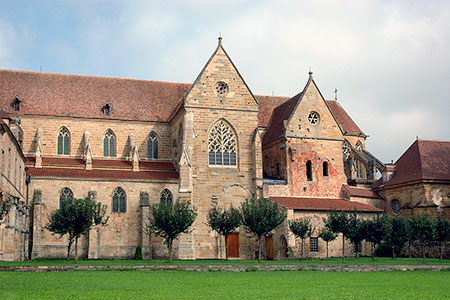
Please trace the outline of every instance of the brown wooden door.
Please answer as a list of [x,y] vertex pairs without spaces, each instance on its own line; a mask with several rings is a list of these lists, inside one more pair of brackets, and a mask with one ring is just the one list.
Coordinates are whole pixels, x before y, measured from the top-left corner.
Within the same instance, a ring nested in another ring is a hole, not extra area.
[[271,260],[275,259],[274,258],[273,240],[273,237],[271,236],[269,236],[265,238],[266,250],[266,259]]
[[233,258],[238,258],[239,256],[239,233],[235,233],[228,236],[228,257]]

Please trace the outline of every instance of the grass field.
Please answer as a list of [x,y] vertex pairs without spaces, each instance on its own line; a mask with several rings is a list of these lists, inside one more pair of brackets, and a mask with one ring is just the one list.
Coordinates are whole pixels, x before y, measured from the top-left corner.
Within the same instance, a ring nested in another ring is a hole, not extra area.
[[[346,264],[353,265],[423,265],[421,258],[397,258],[394,260],[390,258],[377,258],[373,262],[370,257],[359,257],[361,258],[348,257],[346,260]],[[78,265],[122,265],[126,266],[133,265],[169,265],[168,260],[144,260],[140,261],[132,260],[79,260]],[[337,257],[338,258],[319,259],[272,261],[261,261],[260,265],[334,265],[341,264],[341,258]],[[196,260],[194,261],[174,261],[172,265],[256,265],[259,263],[255,260],[230,260],[227,262],[224,260]],[[0,266],[23,266],[46,265],[75,265],[74,260],[54,259],[37,259],[39,260],[9,262],[5,261],[0,261]],[[450,265],[450,259],[444,259],[442,262],[435,258],[428,258],[425,265]]]
[[0,272],[0,299],[150,299],[342,299],[450,299],[450,271],[430,271],[354,272],[285,271],[227,272],[163,271],[69,271],[65,272],[31,273],[25,272]]

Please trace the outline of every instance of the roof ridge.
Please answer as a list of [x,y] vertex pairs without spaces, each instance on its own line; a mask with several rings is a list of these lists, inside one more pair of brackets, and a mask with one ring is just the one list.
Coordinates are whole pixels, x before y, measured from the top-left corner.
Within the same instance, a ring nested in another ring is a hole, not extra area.
[[95,75],[91,75],[69,74],[64,73],[44,72],[38,72],[34,71],[18,70],[4,69],[0,69],[0,72],[11,72],[31,74],[36,75],[40,74],[45,75],[55,75],[59,76],[78,77],[99,78],[104,79],[123,80],[138,81],[147,82],[164,83],[173,84],[192,85],[192,83],[175,82],[167,81],[156,80],[140,79],[133,78],[117,77],[107,76]]

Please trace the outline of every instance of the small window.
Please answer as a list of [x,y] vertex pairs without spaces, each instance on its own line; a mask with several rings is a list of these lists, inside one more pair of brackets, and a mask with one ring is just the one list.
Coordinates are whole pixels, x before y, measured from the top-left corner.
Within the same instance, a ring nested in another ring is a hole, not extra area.
[[312,238],[314,237],[310,238],[310,252],[318,252],[318,238]]
[[115,137],[112,131],[111,130],[107,130],[106,134],[105,132],[104,143],[104,156],[107,157],[114,157],[115,155]]
[[120,187],[119,187],[114,190],[112,202],[112,212],[122,212],[122,213],[126,212],[126,194],[124,190]]
[[401,204],[399,200],[395,199],[391,201],[391,210],[393,214],[398,215],[400,214],[401,208]]
[[355,244],[354,245],[354,252],[357,253],[361,253],[362,251],[362,243],[360,242]]
[[361,152],[363,148],[362,147],[362,143],[359,141],[357,142],[355,147],[357,151]]
[[58,136],[57,145],[57,151],[59,155],[69,155],[70,149],[70,134],[67,128],[63,127],[59,132]]
[[151,159],[157,159],[158,157],[158,138],[155,132],[152,131],[149,135],[148,140],[148,158]]
[[361,178],[360,179],[364,178],[364,167],[361,161],[358,160],[356,163],[356,166],[357,178]]
[[173,196],[170,190],[166,189],[165,189],[161,192],[160,201],[161,203],[172,204],[173,202]]
[[20,111],[20,107],[21,101],[19,97],[17,96],[16,96],[11,104],[12,107],[14,111]]
[[106,103],[102,108],[102,109],[104,116],[110,116],[111,107],[110,106],[108,102],[106,102]]
[[312,168],[312,164],[310,160],[309,159],[306,163],[306,173],[307,179],[308,181],[312,181],[313,179]]
[[216,84],[216,88],[215,86],[216,91],[219,96],[223,96],[227,94],[228,92],[228,86],[225,82],[221,81],[217,83]]
[[320,117],[318,113],[314,111],[313,111],[309,113],[308,119],[309,123],[313,125],[317,125],[320,121]]
[[329,167],[328,162],[324,161],[326,162],[323,162],[323,176],[325,177],[329,176]]
[[67,187],[64,187],[60,192],[60,209],[62,206],[62,202],[66,200],[70,200],[73,199],[73,193],[71,189]]

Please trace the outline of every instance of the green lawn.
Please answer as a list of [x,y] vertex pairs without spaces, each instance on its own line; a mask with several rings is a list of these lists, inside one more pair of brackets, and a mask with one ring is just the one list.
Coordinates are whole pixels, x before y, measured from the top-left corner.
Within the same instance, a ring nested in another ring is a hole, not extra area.
[[0,272],[0,299],[166,299],[330,299],[450,299],[450,271],[442,271],[343,272],[295,271],[220,272],[170,271],[69,271],[67,272],[45,272],[41,273],[23,272]]
[[[357,265],[423,265],[421,258],[397,258],[394,260],[390,258],[377,258],[373,262],[370,257],[359,257],[361,258],[348,257],[346,260],[346,264]],[[141,261],[131,260],[80,260],[78,264],[81,265],[125,265],[169,265],[168,260],[145,260]],[[260,265],[334,265],[341,264],[341,258],[337,257],[338,258],[320,259],[298,260],[270,261],[261,261]],[[174,261],[172,265],[256,265],[259,263],[255,260],[230,260],[227,262],[224,260],[196,260],[194,261]],[[74,260],[69,261],[62,259],[41,259],[36,260],[17,262],[12,262],[0,261],[0,266],[18,266],[41,265],[75,265]],[[442,262],[435,258],[428,258],[426,265],[450,265],[450,259],[444,259]]]

